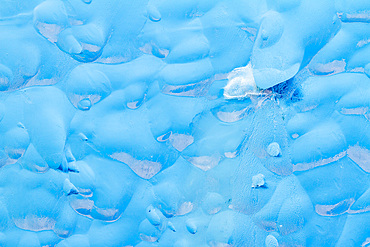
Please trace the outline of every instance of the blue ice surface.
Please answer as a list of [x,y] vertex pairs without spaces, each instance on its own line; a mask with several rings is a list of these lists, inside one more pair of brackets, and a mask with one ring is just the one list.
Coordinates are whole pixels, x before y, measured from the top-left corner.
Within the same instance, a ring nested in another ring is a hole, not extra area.
[[74,247],[168,247],[224,247],[331,246],[343,247],[370,246],[370,0],[58,0],[0,0],[0,246],[39,247],[43,246]]

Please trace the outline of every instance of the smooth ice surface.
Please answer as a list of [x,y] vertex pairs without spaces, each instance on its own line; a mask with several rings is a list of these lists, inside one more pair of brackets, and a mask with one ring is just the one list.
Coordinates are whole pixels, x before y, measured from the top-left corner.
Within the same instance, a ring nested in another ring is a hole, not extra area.
[[74,0],[0,0],[0,246],[119,247],[222,247],[335,246],[339,247],[370,246],[370,2],[366,0]]

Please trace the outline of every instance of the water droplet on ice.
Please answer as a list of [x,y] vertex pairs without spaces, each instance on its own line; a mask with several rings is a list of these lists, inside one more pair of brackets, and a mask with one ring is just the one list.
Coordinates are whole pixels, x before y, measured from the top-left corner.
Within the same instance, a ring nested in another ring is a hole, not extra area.
[[262,174],[258,174],[252,177],[252,188],[254,188],[263,187],[265,184],[264,175]]
[[270,144],[269,145],[267,149],[268,154],[273,157],[277,157],[281,155],[281,150],[279,144],[275,142],[274,142]]
[[102,72],[98,70],[92,68],[86,65],[80,65],[73,70],[69,75],[66,81],[66,85],[67,95],[72,104],[78,109],[80,102],[84,108],[88,108],[89,103],[85,99],[89,99],[90,103],[93,105],[97,103],[106,97],[110,94],[112,90],[111,83],[108,77]]
[[78,109],[83,110],[81,111],[86,111],[90,109],[92,105],[90,99],[86,98],[81,100],[80,100],[78,104]]
[[154,22],[157,22],[161,20],[161,15],[157,9],[157,8],[151,5],[149,5],[147,10],[149,19]]

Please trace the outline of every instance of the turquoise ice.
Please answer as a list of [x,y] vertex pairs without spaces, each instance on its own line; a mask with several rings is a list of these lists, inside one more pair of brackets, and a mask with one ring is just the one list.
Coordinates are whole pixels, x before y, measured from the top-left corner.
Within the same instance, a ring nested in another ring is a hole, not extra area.
[[339,247],[370,246],[370,2],[366,0],[64,0],[0,0],[0,246],[39,247],[43,246],[74,247],[132,246],[143,247],[218,247],[335,246]]

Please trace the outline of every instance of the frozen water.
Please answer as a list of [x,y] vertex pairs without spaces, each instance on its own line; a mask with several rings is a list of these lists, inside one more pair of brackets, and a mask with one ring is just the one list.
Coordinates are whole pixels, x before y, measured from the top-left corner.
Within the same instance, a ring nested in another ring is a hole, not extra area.
[[224,95],[226,99],[242,99],[250,95],[258,95],[258,92],[257,87],[254,80],[252,69],[250,64],[249,63],[246,67],[238,68],[234,69],[228,76],[228,83],[224,89]]
[[96,247],[107,246],[168,247],[208,246],[212,247],[311,246],[367,246],[370,242],[370,13],[370,2],[366,0],[139,0],[132,1],[109,0],[0,0],[0,246],[63,246]]
[[256,188],[265,186],[265,184],[264,175],[262,174],[258,174],[252,177],[252,188]]
[[273,157],[277,157],[277,156],[281,155],[281,150],[279,144],[275,142],[272,143],[271,142],[267,148],[267,151],[269,155]]
[[278,247],[279,245],[277,239],[276,240],[275,236],[272,235],[268,235],[266,238],[265,242],[265,246],[268,247]]

